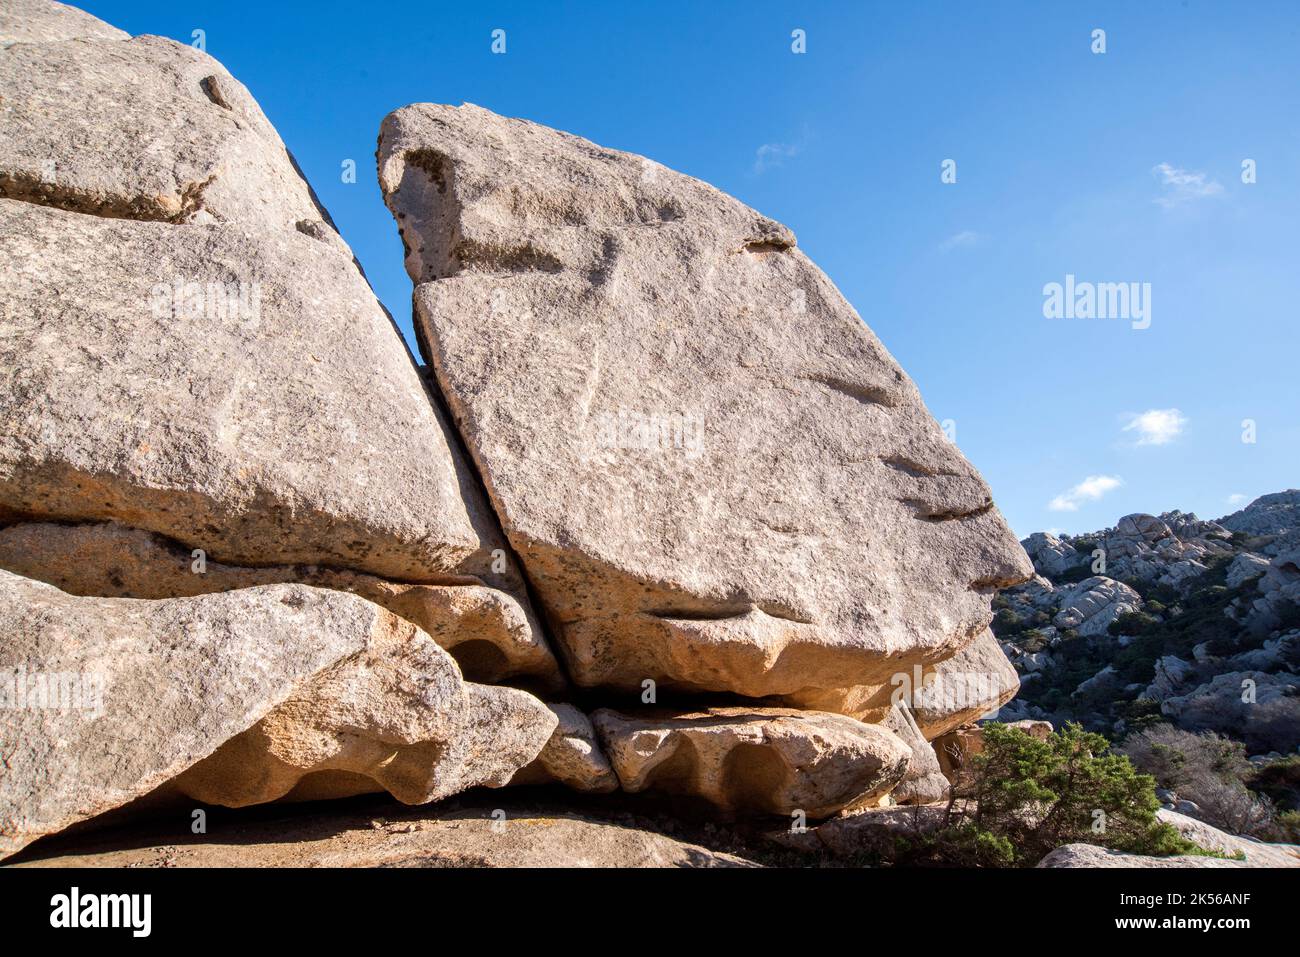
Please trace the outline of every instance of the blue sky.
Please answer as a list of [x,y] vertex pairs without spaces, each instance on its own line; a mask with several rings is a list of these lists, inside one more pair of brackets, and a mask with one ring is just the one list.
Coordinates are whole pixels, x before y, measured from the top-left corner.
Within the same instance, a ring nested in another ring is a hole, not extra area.
[[[641,154],[708,181],[787,225],[916,381],[936,418],[954,422],[957,442],[985,476],[1017,534],[1050,528],[1076,533],[1110,525],[1123,513],[1181,508],[1216,518],[1259,494],[1300,485],[1300,392],[1296,384],[1300,271],[1300,4],[1280,2],[1006,3],[493,3],[206,3],[85,0],[83,8],[133,33],[155,33],[190,43],[193,29],[205,30],[207,49],[251,89],[299,162],[409,339],[411,297],[399,240],[375,184],[373,155],[378,125],[385,113],[410,102],[472,102]],[[1124,319],[1051,319],[1044,317],[1044,286],[1069,274],[1079,282],[1151,284],[1149,328]],[[491,53],[491,33],[506,30],[506,54]],[[956,161],[956,183],[941,183],[941,163]],[[357,163],[357,183],[340,181],[346,158]],[[1241,182],[1245,159],[1256,161],[1256,183]],[[806,53],[791,51],[795,29],[806,31]],[[1105,30],[1106,52],[1093,53],[1095,29]],[[1255,442],[1242,442],[1245,419],[1255,422]]]

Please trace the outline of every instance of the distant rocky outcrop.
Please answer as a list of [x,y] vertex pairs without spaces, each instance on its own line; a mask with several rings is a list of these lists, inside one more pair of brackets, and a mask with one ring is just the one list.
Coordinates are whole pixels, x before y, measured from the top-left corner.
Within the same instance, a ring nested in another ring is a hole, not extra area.
[[1022,695],[1003,712],[1007,716],[1075,720],[1117,738],[1160,719],[1191,731],[1215,731],[1244,743],[1251,754],[1292,753],[1300,744],[1300,512],[1300,490],[1262,496],[1238,512],[1213,522],[1183,512],[1125,515],[1115,527],[1088,534],[1060,537],[1040,532],[1022,541],[1038,574],[998,596],[994,629],[1023,682]]

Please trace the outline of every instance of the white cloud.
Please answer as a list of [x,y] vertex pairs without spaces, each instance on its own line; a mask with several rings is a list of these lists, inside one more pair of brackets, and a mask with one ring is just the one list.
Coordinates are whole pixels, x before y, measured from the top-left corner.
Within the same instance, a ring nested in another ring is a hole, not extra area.
[[756,149],[753,170],[755,174],[761,174],[769,168],[781,166],[785,160],[798,154],[800,149],[797,145],[782,143],[768,143],[760,146]]
[[940,251],[947,252],[955,248],[978,245],[984,238],[981,234],[970,230],[964,230],[949,237],[940,243],[938,247]]
[[1238,506],[1248,501],[1248,496],[1240,493],[1232,493],[1227,498],[1227,504],[1231,506]]
[[1167,208],[1186,202],[1223,193],[1223,186],[1216,181],[1208,178],[1206,173],[1191,171],[1175,167],[1168,163],[1163,162],[1152,168],[1152,172],[1158,175],[1165,192],[1154,201]]
[[1127,424],[1123,427],[1123,431],[1134,431],[1138,434],[1136,445],[1165,445],[1181,434],[1188,420],[1177,407],[1170,409],[1153,409],[1137,414],[1131,415]]
[[1056,496],[1048,503],[1048,508],[1053,511],[1077,511],[1083,502],[1098,500],[1106,494],[1123,484],[1123,480],[1117,476],[1096,475],[1088,477],[1067,491]]

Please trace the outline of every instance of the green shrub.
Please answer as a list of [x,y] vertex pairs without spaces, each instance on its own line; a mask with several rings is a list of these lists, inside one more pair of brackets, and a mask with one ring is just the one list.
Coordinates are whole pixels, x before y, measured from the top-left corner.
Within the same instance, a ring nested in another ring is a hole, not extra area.
[[1126,757],[1110,753],[1106,739],[1071,723],[1042,741],[1017,728],[992,722],[983,725],[983,750],[960,770],[953,787],[946,825],[928,835],[904,842],[900,863],[975,866],[1032,866],[1056,847],[1077,842],[1097,844],[1130,853],[1161,856],[1201,852],[1155,816],[1159,803],[1154,794],[1155,782],[1150,776],[1138,773]]

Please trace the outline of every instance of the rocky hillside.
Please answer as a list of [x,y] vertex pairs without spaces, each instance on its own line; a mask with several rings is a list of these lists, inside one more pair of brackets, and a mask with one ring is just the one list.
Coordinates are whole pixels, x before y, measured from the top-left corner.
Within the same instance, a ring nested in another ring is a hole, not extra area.
[[1022,690],[1002,716],[1077,720],[1116,739],[1163,721],[1193,732],[1212,731],[1243,742],[1251,755],[1288,754],[1300,747],[1300,491],[1290,490],[1260,497],[1242,510],[1211,522],[1183,512],[1126,515],[1113,527],[1090,534],[1060,537],[1038,532],[1022,542],[1037,572],[1031,580],[1007,590],[995,599],[994,632],[1021,676]]

